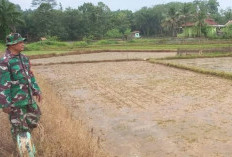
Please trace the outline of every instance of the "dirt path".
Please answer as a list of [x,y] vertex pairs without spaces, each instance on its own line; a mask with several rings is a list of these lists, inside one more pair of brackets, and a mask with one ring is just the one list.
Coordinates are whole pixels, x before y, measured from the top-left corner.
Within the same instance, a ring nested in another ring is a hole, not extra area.
[[[64,65],[36,66],[34,70],[42,75],[53,85],[57,92],[66,102],[67,107],[78,117],[84,120],[100,138],[104,149],[110,152],[115,156],[126,157],[171,157],[176,156],[180,157],[185,156],[230,156],[232,153],[232,127],[231,123],[232,115],[232,101],[230,98],[232,94],[232,82],[215,77],[198,74],[191,72],[143,62],[123,62],[119,63],[96,63]],[[54,58],[54,63],[58,60]],[[44,62],[47,62],[45,58]]]

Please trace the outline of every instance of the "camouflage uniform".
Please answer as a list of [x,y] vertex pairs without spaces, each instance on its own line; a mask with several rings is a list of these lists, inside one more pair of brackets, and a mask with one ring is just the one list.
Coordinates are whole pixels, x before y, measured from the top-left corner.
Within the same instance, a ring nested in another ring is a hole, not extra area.
[[16,136],[19,132],[30,131],[37,126],[41,113],[39,108],[36,103],[32,96],[35,96],[41,94],[39,87],[31,70],[30,71],[30,66],[29,59],[24,55],[20,53],[18,55],[14,55],[7,49],[5,54],[0,60],[0,108],[4,108],[11,107],[11,112],[9,113],[9,117],[12,127],[11,129],[14,140]]

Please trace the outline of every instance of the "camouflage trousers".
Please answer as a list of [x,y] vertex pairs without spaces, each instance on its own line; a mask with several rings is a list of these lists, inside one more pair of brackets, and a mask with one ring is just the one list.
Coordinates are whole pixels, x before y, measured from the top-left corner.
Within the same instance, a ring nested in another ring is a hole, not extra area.
[[31,105],[27,105],[22,107],[12,107],[12,109],[10,113],[9,114],[9,118],[11,125],[11,131],[13,138],[13,140],[16,140],[16,137],[18,133],[22,132],[26,132],[26,131],[30,132],[35,128],[37,127],[41,114],[41,112],[39,108],[36,103],[35,103]]

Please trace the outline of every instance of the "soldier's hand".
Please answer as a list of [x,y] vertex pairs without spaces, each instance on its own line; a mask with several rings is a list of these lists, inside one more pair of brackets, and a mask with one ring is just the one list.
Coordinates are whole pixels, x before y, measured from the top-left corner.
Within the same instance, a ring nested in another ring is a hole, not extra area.
[[2,109],[5,114],[6,112],[8,115],[11,111],[11,107],[7,107]]
[[42,95],[40,94],[35,96],[37,97],[36,98],[38,102],[41,102],[42,100]]

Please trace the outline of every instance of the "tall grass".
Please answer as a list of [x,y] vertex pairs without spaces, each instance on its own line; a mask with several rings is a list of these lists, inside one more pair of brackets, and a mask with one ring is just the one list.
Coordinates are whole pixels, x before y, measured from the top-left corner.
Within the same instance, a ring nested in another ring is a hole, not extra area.
[[26,44],[25,49],[25,51],[40,50],[63,50],[69,48],[70,45],[66,42],[53,41],[45,40],[46,41],[41,41],[28,44]]
[[[39,75],[37,79],[42,90],[43,94],[43,102],[39,104],[42,112],[41,122],[38,128],[34,129],[32,136],[37,149],[37,156],[42,157],[106,157],[107,155],[99,148],[100,144],[97,140],[89,130],[83,123],[72,116],[65,106],[63,106],[62,102],[47,81],[43,80]],[[13,156],[13,151],[15,150],[14,145],[11,138],[10,130],[10,126],[7,115],[1,112],[0,115],[1,120],[0,131],[0,157],[8,157]]]
[[44,99],[42,104],[40,105],[43,114],[41,121],[41,127],[34,132],[35,141],[37,148],[38,152],[38,156],[45,157],[50,157],[48,156],[55,157],[59,156],[74,157],[94,157],[107,156],[98,148],[99,144],[92,135],[90,131],[84,125],[81,121],[74,118],[72,116],[67,109],[63,106],[61,101],[49,84],[49,82],[47,82],[40,77],[39,78],[39,84],[43,92]]

